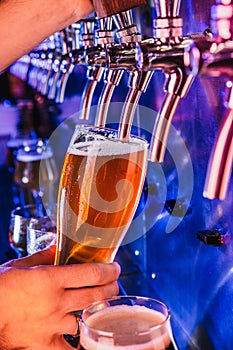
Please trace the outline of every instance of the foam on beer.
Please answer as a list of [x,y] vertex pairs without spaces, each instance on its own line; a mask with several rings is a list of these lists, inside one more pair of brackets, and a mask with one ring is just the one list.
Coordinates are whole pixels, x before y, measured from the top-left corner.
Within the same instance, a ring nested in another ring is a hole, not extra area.
[[112,140],[107,140],[101,141],[97,140],[94,142],[81,142],[77,144],[74,144],[68,148],[68,153],[75,155],[80,155],[84,156],[85,155],[97,156],[102,156],[126,154],[145,150],[146,142],[143,142],[136,139],[129,143],[123,142],[114,139]]
[[[116,306],[107,307],[95,313],[88,318],[84,323],[91,329],[96,329],[100,330],[101,334],[97,343],[88,336],[88,332],[86,332],[81,343],[84,348],[90,350],[165,350],[170,344],[169,328],[165,323],[166,318],[162,313],[145,307],[136,305],[135,306],[121,305]],[[105,332],[114,332],[121,335],[120,337],[134,340],[131,344],[124,344],[114,345],[111,337],[107,337]],[[138,342],[139,335],[143,334],[144,342],[142,343]],[[152,335],[145,335],[149,329],[152,330]],[[158,330],[157,326],[162,324],[162,329]]]

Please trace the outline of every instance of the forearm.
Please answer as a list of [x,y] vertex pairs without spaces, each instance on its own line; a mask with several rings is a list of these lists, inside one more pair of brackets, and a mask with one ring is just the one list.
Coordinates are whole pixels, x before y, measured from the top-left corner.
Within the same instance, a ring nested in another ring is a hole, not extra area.
[[12,63],[36,46],[51,34],[84,17],[91,13],[92,7],[90,0],[34,0],[0,0],[0,71],[6,68]]

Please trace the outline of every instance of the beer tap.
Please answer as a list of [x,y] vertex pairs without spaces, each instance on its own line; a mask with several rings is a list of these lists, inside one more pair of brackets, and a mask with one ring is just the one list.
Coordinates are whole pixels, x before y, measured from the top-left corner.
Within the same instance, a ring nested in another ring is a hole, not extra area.
[[230,180],[233,158],[233,90],[232,86],[233,82],[233,4],[231,0],[227,0],[225,1],[218,1],[217,4],[212,6],[211,11],[211,27],[213,34],[213,39],[209,51],[203,54],[203,64],[200,73],[216,77],[222,76],[226,76],[228,80],[227,86],[230,86],[230,91],[227,103],[227,111],[220,125],[217,137],[210,156],[203,195],[210,199],[218,198],[222,200],[225,198],[229,181]]
[[64,101],[65,91],[68,79],[74,68],[74,61],[72,53],[75,48],[76,50],[75,44],[75,40],[74,40],[76,35],[75,31],[79,30],[79,25],[74,24],[69,26],[65,28],[64,29],[61,33],[63,37],[64,47],[64,51],[61,58],[60,73],[56,86],[55,100],[57,103],[61,103]]
[[40,79],[38,87],[38,91],[44,96],[46,96],[47,95],[49,78],[50,78],[52,71],[53,56],[54,54],[55,48],[54,35],[52,35],[45,41],[46,43],[46,48],[43,54],[43,57],[41,70]]
[[148,71],[136,70],[130,72],[128,84],[129,89],[122,111],[120,120],[119,133],[119,138],[126,141],[129,137],[132,123],[135,112],[137,106],[142,93],[146,91],[148,85],[153,74],[153,71]]
[[88,66],[86,75],[87,79],[87,82],[82,95],[82,100],[80,120],[88,120],[90,115],[90,110],[95,90],[97,83],[101,80],[104,69],[102,66],[94,65],[90,65],[88,61],[88,56],[87,52],[89,48],[92,50],[95,45],[95,40],[96,18],[87,18],[82,21],[82,35],[83,41],[84,57],[86,60]]
[[210,199],[218,198],[222,200],[225,198],[229,181],[231,175],[233,156],[233,86],[233,82],[231,81],[231,85],[229,97],[228,102],[228,108],[224,118],[220,126],[217,138],[211,153],[207,173],[204,190],[204,196]]
[[162,0],[158,1],[154,1],[157,16],[154,20],[154,39],[149,39],[137,45],[137,49],[136,56],[138,68],[145,71],[155,70],[159,69],[164,71],[165,77],[164,91],[166,92],[162,105],[156,119],[151,139],[150,148],[150,157],[151,161],[163,162],[169,133],[172,120],[181,98],[185,97],[199,69],[200,59],[200,51],[195,45],[191,37],[183,37],[182,28],[182,19],[178,16],[180,4],[180,1],[169,1]]
[[38,73],[41,67],[39,66],[41,66],[40,62],[41,60],[40,55],[41,57],[41,44],[33,50],[30,54],[30,62],[27,75],[27,81],[28,85],[35,89],[37,87],[37,83]]
[[[128,137],[136,105],[142,92],[141,87],[146,88],[147,84],[146,81],[149,81],[152,74],[151,72],[145,74],[138,71],[136,67],[135,54],[136,43],[141,41],[141,36],[133,22],[131,9],[138,6],[146,4],[144,0],[116,1],[109,3],[95,0],[97,1],[93,1],[99,19],[112,17],[117,28],[115,34],[118,41],[118,44],[107,46],[105,61],[103,59],[104,55],[99,54],[99,57],[96,57],[96,64],[105,65],[110,69],[106,71],[105,80],[106,84],[101,97],[96,121],[98,125],[103,125],[105,124],[107,112],[112,94],[115,87],[119,82],[124,70],[130,71],[129,84],[130,90],[127,97],[121,114],[121,118],[119,130],[119,137],[122,139]],[[140,85],[133,84],[137,82]]]
[[[95,125],[100,127],[104,127],[106,122],[109,106],[115,87],[119,85],[122,76],[124,71],[123,69],[112,69],[108,67],[104,69],[104,79],[103,77],[104,85],[98,102],[97,115],[96,113]],[[99,18],[99,24],[100,28],[97,32],[97,40],[98,44],[101,48],[106,49],[114,45],[115,41],[114,34],[116,33],[112,30],[112,26],[113,18],[111,17],[107,17],[105,18]]]
[[48,98],[49,99],[54,100],[56,95],[56,90],[57,82],[59,78],[60,74],[60,69],[62,58],[62,54],[65,54],[67,49],[65,45],[64,44],[64,40],[62,34],[60,31],[55,33],[54,34],[55,49],[53,53],[53,58],[51,62],[51,73],[49,77],[47,88],[48,86],[48,89],[46,94]]
[[[128,83],[129,90],[125,100],[120,119],[119,130],[119,139],[123,140],[127,140],[129,138],[132,122],[138,102],[142,93],[146,91],[148,85],[153,74],[153,71],[148,71],[138,70],[136,66],[135,55],[136,44],[141,41],[141,36],[138,32],[136,27],[133,23],[131,10],[124,13],[118,14],[113,16],[115,21],[118,28],[116,34],[122,46],[123,50],[121,51],[123,55],[121,56],[123,65],[127,64],[127,68],[130,72]],[[134,55],[133,60],[133,64],[131,64],[132,58],[132,52]],[[116,52],[116,57],[119,57],[119,52]],[[128,60],[124,58],[131,58]],[[118,64],[121,62],[118,60]]]
[[66,86],[69,76],[73,70],[74,66],[74,62],[72,54],[72,50],[74,49],[74,29],[76,29],[75,25],[71,25],[56,33],[57,37],[58,49],[59,47],[60,51],[58,55],[55,59],[53,63],[53,68],[54,74],[50,77],[49,84],[48,99],[54,99],[58,103],[62,103],[64,100]]
[[[109,40],[105,47],[107,51],[107,68],[105,68],[105,74],[104,79],[105,85],[99,100],[96,121],[96,125],[100,126],[104,126],[105,124],[110,101],[115,88],[119,83],[124,71],[126,69],[131,71],[130,78],[130,83],[133,79],[132,76],[141,74],[136,70],[135,61],[135,43],[141,39],[141,36],[138,32],[136,27],[133,23],[131,9],[112,16],[113,19],[118,29],[117,29],[115,34],[118,39],[118,44],[113,45],[114,43],[114,37],[112,34],[112,40]],[[120,124],[124,123],[128,125],[132,124],[128,120],[132,120],[133,113],[129,116],[129,107],[132,103],[136,105],[140,96],[139,92],[137,101],[134,100],[138,94],[134,91],[140,89],[137,84],[132,87],[129,82],[129,85],[134,92],[133,101],[132,101],[128,93],[122,114],[123,121]],[[111,18],[108,17],[100,20],[100,24],[102,20],[104,20],[108,23]],[[103,35],[100,31],[100,39],[99,41],[102,45]],[[107,28],[107,32],[109,32],[111,28]],[[111,38],[108,34],[106,38]]]

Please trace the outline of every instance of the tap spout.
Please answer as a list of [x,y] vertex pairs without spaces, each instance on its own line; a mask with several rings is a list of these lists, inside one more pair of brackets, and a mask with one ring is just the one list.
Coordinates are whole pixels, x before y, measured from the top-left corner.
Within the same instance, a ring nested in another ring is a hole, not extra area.
[[233,156],[233,89],[231,86],[231,90],[229,98],[228,107],[226,114],[220,127],[216,141],[212,150],[208,166],[207,173],[203,195],[210,199],[218,198],[221,200],[225,199],[226,194],[232,168]]
[[97,126],[104,127],[106,122],[109,105],[115,88],[119,83],[123,74],[124,70],[118,70],[109,69],[105,70],[105,78],[104,76],[105,85],[102,91],[101,95],[99,99],[95,125]]
[[174,115],[176,111],[181,98],[186,95],[191,85],[194,78],[194,74],[186,75],[179,66],[178,68],[166,75],[166,79],[167,78],[165,90],[167,92],[159,112],[157,116],[152,134],[150,145],[150,160],[154,162],[163,162],[164,160],[168,137],[170,130],[172,120]]
[[152,76],[154,71],[136,71],[138,70],[130,72],[129,82],[128,84],[130,88],[127,95],[126,100],[124,104],[121,116],[118,134],[119,134],[119,139],[125,141],[129,139],[130,133],[132,123],[136,108],[142,92],[145,92]]
[[87,77],[88,79],[82,95],[82,102],[80,119],[83,120],[89,120],[91,104],[92,104],[93,97],[95,89],[97,84],[101,79],[104,69],[103,67],[98,66],[94,66],[92,67],[88,67],[87,73]]
[[166,93],[163,103],[159,112],[157,116],[156,122],[152,134],[150,145],[150,154],[149,156],[151,161],[156,162],[163,162],[167,144],[168,137],[172,120],[180,100],[180,96],[170,93]]
[[69,77],[72,72],[74,68],[74,65],[72,61],[68,59],[63,61],[60,69],[61,73],[57,81],[56,88],[55,99],[56,103],[60,103],[64,102],[65,93],[66,87]]

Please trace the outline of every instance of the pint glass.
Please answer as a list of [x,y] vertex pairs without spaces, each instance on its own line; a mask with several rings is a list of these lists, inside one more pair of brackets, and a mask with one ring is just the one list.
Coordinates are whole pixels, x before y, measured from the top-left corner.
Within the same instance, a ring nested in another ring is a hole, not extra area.
[[77,350],[178,350],[173,337],[170,321],[170,313],[166,305],[161,302],[151,298],[132,296],[119,296],[94,303],[82,311],[80,322],[80,343]]
[[58,178],[58,170],[54,158],[52,149],[45,142],[39,139],[37,141],[31,144],[26,144],[18,150],[16,160],[14,175],[14,181],[18,188],[20,194],[21,206],[25,206],[29,201],[34,203],[37,207],[37,213],[41,213],[37,216],[43,216],[44,214],[42,204],[42,197],[44,202],[48,203],[48,206],[54,206],[54,184]]
[[65,264],[91,262],[112,262],[132,220],[139,201],[143,186],[147,167],[148,145],[146,141],[135,136],[131,136],[127,142],[120,141],[116,130],[86,126],[77,126],[71,141],[65,159],[60,181],[58,200],[58,218],[57,222],[58,230],[56,259],[55,264]]

